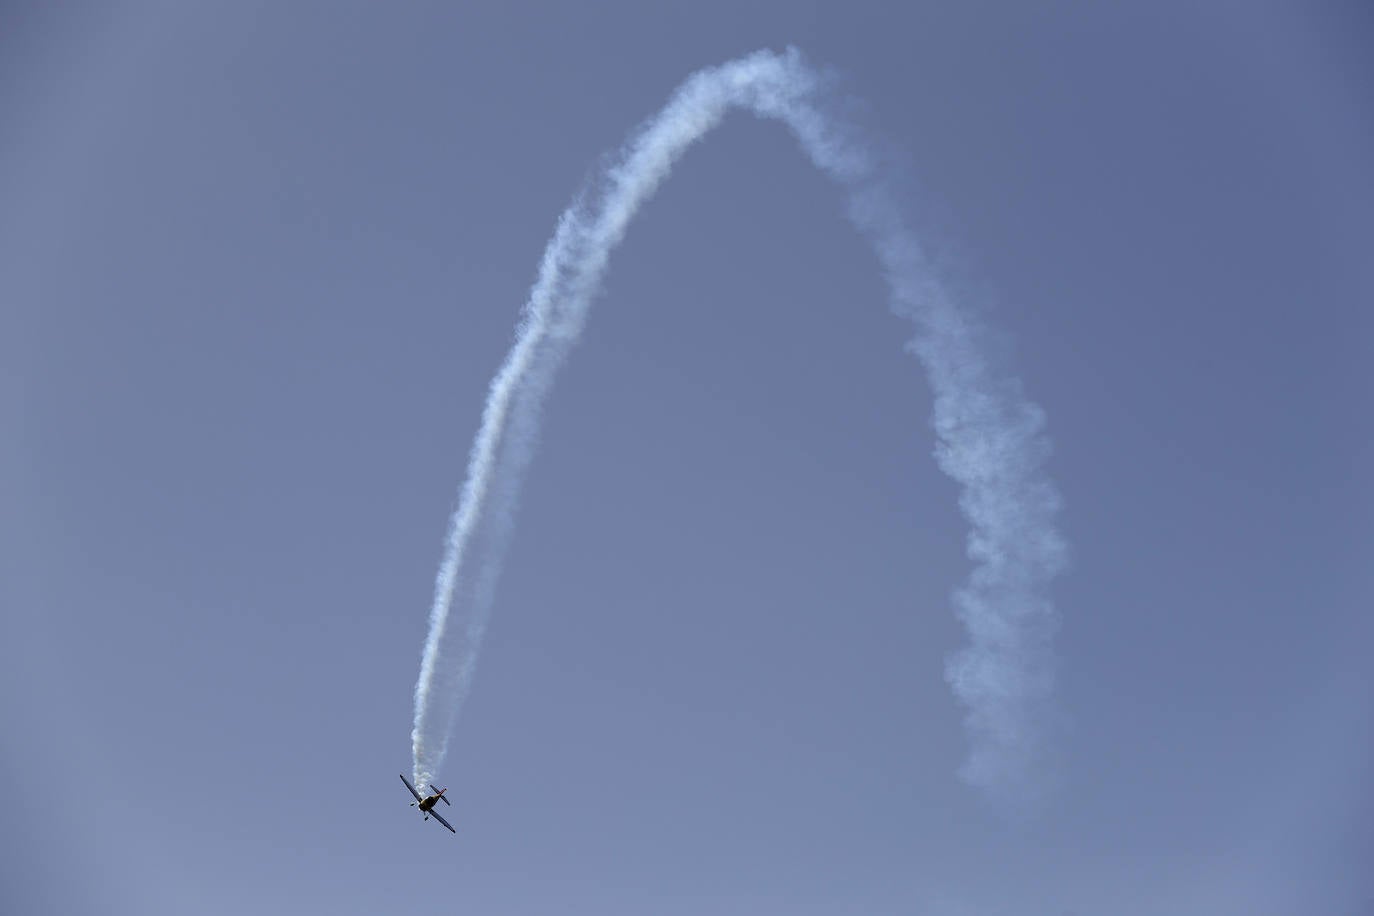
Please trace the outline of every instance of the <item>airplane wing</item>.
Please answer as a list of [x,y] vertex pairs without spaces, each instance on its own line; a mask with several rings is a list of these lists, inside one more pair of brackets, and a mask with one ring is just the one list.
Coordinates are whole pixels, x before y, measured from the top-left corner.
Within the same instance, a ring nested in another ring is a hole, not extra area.
[[456,830],[441,816],[435,811],[432,810],[428,812],[429,816],[433,818],[456,835]]
[[418,802],[422,800],[422,798],[408,780],[402,775],[399,776],[408,789]]

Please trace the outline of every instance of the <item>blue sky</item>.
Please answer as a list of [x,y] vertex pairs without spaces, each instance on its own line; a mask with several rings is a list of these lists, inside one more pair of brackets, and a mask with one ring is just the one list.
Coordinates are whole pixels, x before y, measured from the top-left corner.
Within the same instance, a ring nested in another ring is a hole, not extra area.
[[[494,4],[106,4],[12,7],[0,47],[0,264],[8,331],[0,342],[5,420],[0,718],[7,796],[0,893],[13,912],[461,911],[490,913],[1363,914],[1371,904],[1371,627],[1369,350],[1374,194],[1368,15],[1356,4],[788,4],[513,6]],[[416,822],[394,773],[410,769],[411,700],[440,543],[484,397],[557,216],[598,163],[694,69],[788,44],[841,74],[859,120],[906,164],[900,201],[956,298],[998,332],[1003,361],[1047,414],[1073,567],[1057,581],[1057,792],[1034,818],[1010,818],[956,777],[968,745],[942,665],[966,641],[949,598],[969,572],[956,488],[932,460],[931,394],[866,243],[843,219],[843,200],[780,127],[737,114],[689,155],[633,224],[549,404],[477,678],[445,764],[457,837]]]

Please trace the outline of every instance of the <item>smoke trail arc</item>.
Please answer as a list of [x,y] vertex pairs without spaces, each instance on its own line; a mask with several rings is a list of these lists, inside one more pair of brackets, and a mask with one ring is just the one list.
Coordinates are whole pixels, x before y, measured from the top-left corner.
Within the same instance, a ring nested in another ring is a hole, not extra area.
[[608,260],[640,206],[657,190],[681,155],[736,107],[787,125],[812,163],[843,187],[849,219],[873,245],[889,286],[891,310],[911,321],[917,330],[908,347],[924,365],[933,393],[937,465],[960,485],[960,507],[969,524],[968,553],[975,565],[967,583],[954,593],[955,610],[969,634],[969,644],[947,661],[946,680],[965,707],[970,749],[960,776],[993,796],[1017,796],[1034,779],[1052,687],[1051,638],[1056,615],[1048,597],[1048,584],[1064,565],[1065,546],[1053,522],[1060,498],[1042,468],[1050,450],[1042,410],[1025,398],[1018,381],[991,366],[978,326],[942,290],[886,188],[886,180],[858,130],[829,112],[826,81],[792,50],[782,54],[764,51],[689,76],[659,113],[637,129],[616,157],[562,215],[544,254],[511,350],[492,381],[438,572],[415,698],[413,741],[415,783],[428,785],[444,757],[452,724],[470,687],[523,478],[536,446],[542,406],[558,370],[580,334]]

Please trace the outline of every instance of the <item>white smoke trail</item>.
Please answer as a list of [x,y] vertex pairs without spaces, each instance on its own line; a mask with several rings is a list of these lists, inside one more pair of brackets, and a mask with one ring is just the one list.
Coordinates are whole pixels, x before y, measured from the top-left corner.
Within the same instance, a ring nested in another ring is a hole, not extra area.
[[1055,615],[1047,596],[1048,583],[1063,566],[1064,546],[1053,525],[1059,497],[1041,469],[1049,450],[1042,411],[1024,398],[1017,380],[1000,375],[989,365],[976,325],[952,304],[933,276],[857,131],[824,111],[825,82],[795,53],[762,52],[690,76],[660,113],[641,127],[599,179],[561,217],[523,312],[516,342],[492,382],[439,572],[415,698],[413,741],[415,784],[427,786],[446,753],[449,730],[470,685],[522,479],[535,447],[542,405],[556,372],[577,340],[608,260],[638,208],[651,196],[686,149],[713,129],[732,107],[785,122],[813,163],[846,189],[850,219],[874,245],[890,287],[891,309],[912,321],[918,331],[908,347],[921,359],[935,396],[933,417],[938,465],[961,486],[960,507],[971,525],[967,549],[975,567],[967,584],[955,593],[956,610],[969,632],[970,644],[948,661],[947,680],[966,706],[971,751],[960,775],[992,795],[1020,795],[1035,768],[1052,681],[1050,641]]

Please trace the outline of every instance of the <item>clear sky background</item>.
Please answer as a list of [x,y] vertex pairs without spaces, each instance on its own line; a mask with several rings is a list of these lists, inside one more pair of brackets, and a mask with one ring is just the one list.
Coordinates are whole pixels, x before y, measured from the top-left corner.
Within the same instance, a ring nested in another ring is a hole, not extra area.
[[[0,909],[12,913],[962,914],[1368,914],[1374,911],[1374,622],[1370,305],[1374,298],[1374,18],[1362,3],[165,3],[8,4],[0,12],[0,417],[0,735]],[[909,160],[908,209],[957,296],[1005,335],[1007,361],[1047,413],[1074,567],[1056,583],[1060,789],[1035,819],[1008,819],[955,777],[967,745],[942,664],[965,640],[948,598],[969,571],[955,489],[931,459],[930,395],[869,250],[842,217],[842,200],[779,126],[738,114],[691,154],[634,225],[550,405],[479,672],[445,767],[457,837],[417,819],[395,774],[410,771],[411,699],[441,539],[482,403],[557,215],[591,171],[691,70],[789,43],[843,75],[864,121]]]

